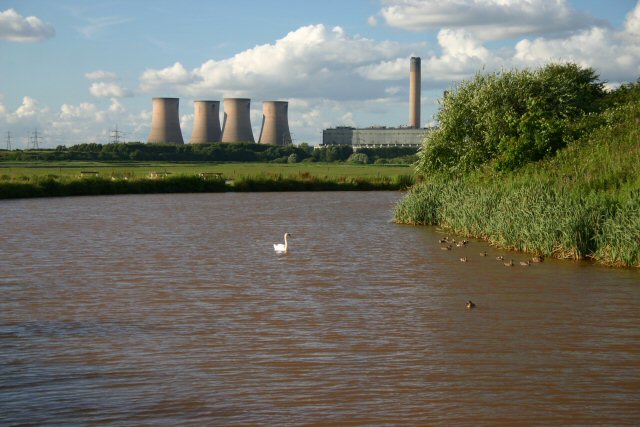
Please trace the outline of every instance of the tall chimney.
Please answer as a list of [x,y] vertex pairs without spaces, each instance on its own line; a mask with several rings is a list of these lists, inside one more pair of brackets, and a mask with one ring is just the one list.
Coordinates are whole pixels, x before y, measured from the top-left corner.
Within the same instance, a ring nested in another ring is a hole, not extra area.
[[255,142],[250,121],[250,99],[242,98],[224,98],[224,120],[222,134],[222,142]]
[[264,144],[284,145],[292,143],[288,122],[288,102],[284,101],[263,101],[263,117],[262,128],[259,140],[259,143]]
[[153,98],[153,108],[151,128],[150,134],[148,138],[148,143],[179,144],[184,144],[182,133],[180,128],[179,115],[179,98]]
[[190,143],[195,144],[220,142],[221,138],[221,132],[219,114],[220,101],[212,101],[196,100],[194,103],[194,122],[192,134]]
[[410,86],[409,93],[410,91],[409,100],[409,127],[416,128],[420,128],[420,111],[421,79],[421,61],[420,57],[411,57],[410,62]]

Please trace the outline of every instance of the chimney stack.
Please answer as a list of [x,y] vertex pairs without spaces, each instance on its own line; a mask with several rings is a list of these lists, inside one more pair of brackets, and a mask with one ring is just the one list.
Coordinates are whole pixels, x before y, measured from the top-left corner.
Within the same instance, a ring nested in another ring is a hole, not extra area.
[[409,104],[410,102],[409,111],[409,127],[416,128],[420,128],[420,111],[421,107],[420,103],[421,89],[421,61],[420,57],[411,57],[410,62],[410,87]]

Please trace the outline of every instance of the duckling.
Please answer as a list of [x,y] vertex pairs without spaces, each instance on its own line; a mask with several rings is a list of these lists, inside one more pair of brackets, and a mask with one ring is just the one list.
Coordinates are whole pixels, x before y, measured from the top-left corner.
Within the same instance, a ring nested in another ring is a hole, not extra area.
[[441,250],[451,250],[452,248],[452,246],[450,245],[445,246],[441,247]]
[[502,263],[506,266],[514,266],[514,263],[512,259],[508,262],[507,262]]
[[504,259],[504,257],[502,256],[498,256],[497,255],[496,260],[501,261],[505,260]]
[[443,239],[439,239],[439,243],[441,244],[446,243],[449,241],[445,238],[441,238]]
[[470,300],[468,300],[466,304],[466,308],[469,309],[475,308],[476,306],[477,305]]
[[483,257],[486,257],[487,256],[487,252],[485,251],[482,252],[481,251],[479,255]]
[[523,266],[528,266],[530,265],[530,261],[520,261],[520,265]]
[[535,256],[530,260],[532,261],[530,262],[537,263],[543,262],[543,256],[541,255],[539,256]]
[[458,247],[462,247],[466,245],[461,241],[457,242],[456,245]]
[[460,260],[462,262],[467,262],[467,257],[461,257]]

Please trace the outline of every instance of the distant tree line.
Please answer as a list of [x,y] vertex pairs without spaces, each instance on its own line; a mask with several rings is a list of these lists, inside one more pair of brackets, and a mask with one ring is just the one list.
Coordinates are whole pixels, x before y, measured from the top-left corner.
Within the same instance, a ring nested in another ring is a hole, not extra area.
[[[311,162],[331,162],[348,161],[354,152],[352,147],[347,145],[337,145],[315,148],[307,144],[278,146],[252,143],[225,143],[176,145],[172,144],[152,144],[137,142],[106,144],[89,143],[70,146],[59,146],[54,149],[26,150],[0,150],[0,161],[166,161],[205,162],[261,162],[284,163]],[[392,147],[390,148],[368,148],[359,150],[366,158],[359,156],[357,163],[392,163],[409,163],[414,160],[417,150],[413,148]]]

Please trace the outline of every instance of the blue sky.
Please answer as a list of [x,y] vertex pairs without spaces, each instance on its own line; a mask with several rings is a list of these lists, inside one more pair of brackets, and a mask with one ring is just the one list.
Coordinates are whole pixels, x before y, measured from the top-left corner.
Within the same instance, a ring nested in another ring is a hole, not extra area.
[[308,2],[287,0],[255,1],[241,0],[229,1],[105,0],[98,2],[74,0],[0,0],[0,147],[4,148],[7,132],[11,133],[13,148],[27,148],[29,135],[36,129],[43,137],[41,146],[71,145],[86,142],[108,143],[111,130],[118,126],[126,140],[146,140],[149,132],[152,96],[179,97],[182,129],[185,141],[190,140],[194,100],[241,96],[251,98],[254,135],[258,138],[264,100],[288,100],[290,128],[295,142],[321,143],[321,129],[339,125],[369,126],[374,125],[397,126],[407,124],[409,57],[422,56],[422,124],[431,124],[443,91],[480,70],[490,71],[537,66],[553,61],[570,60],[595,69],[609,85],[636,80],[640,75],[640,6],[637,0],[367,0]]

